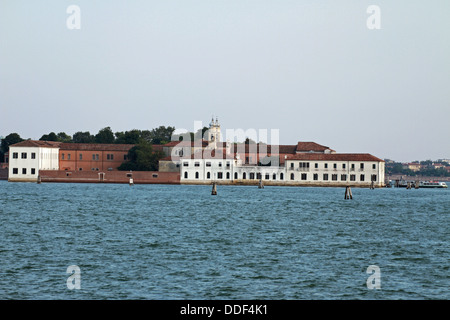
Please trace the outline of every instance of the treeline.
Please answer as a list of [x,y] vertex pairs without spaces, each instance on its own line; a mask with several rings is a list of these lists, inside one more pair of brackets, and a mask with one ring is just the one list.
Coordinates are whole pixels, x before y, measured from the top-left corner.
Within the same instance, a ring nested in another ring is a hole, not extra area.
[[[406,167],[401,163],[393,162],[395,163],[386,163],[386,173],[390,175],[395,174],[399,174],[409,176],[419,176],[442,177],[450,177],[450,172],[445,168],[434,168],[431,160],[428,160],[419,162],[422,166],[419,171],[414,171]],[[449,163],[441,163],[444,165],[449,166]]]

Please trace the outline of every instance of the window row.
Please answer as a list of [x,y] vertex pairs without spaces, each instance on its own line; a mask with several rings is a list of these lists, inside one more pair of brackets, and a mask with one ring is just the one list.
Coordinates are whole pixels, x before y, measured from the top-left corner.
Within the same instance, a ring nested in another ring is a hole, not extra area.
[[[201,162],[197,161],[193,163],[195,167],[200,167],[200,163]],[[225,163],[227,169],[230,168],[231,164],[230,161],[227,161],[226,164]],[[210,162],[206,162],[205,165],[207,167],[211,167],[212,165],[212,163]],[[185,167],[189,167],[189,162],[183,162],[183,166]],[[218,162],[218,167],[222,167],[222,162]]]
[[[66,158],[66,154],[62,153],[61,154],[61,160],[66,160],[71,160],[71,155],[69,152],[67,155],[67,159]],[[92,154],[92,160],[94,161],[98,161],[99,159],[99,154]],[[114,160],[114,154],[107,154],[107,160]],[[79,160],[83,160],[83,154],[79,153]],[[127,160],[127,155],[124,155],[124,160]]]
[[[308,162],[299,162],[298,165],[299,168],[309,169],[310,167],[310,163]],[[355,170],[356,166],[353,162],[351,165],[350,163],[350,168],[351,170]],[[329,167],[329,163],[324,163],[322,168],[328,169]],[[333,162],[332,167],[334,169],[338,169],[338,164]],[[360,169],[364,169],[365,168],[365,164],[364,163],[360,163],[359,167]],[[314,163],[314,168],[317,169],[319,168],[319,163]],[[292,162],[290,164],[290,168],[294,168],[296,163]],[[341,166],[342,169],[346,169],[346,163],[342,163]],[[372,164],[372,169],[376,169],[376,164]]]
[[[27,159],[28,155],[26,152],[22,152],[21,155],[21,159]],[[12,153],[13,159],[18,159],[19,157],[19,153],[17,152]],[[31,160],[32,159],[36,159],[36,153],[32,152],[30,155]]]
[[[36,173],[36,169],[35,168],[31,168],[30,170],[30,174],[33,175],[37,174]],[[13,168],[12,171],[13,174],[19,174],[19,169],[17,168]],[[22,168],[22,175],[26,175],[27,173],[27,168]]]
[[[241,177],[240,178],[238,172],[234,172],[234,178],[235,180],[240,179],[246,180],[247,179],[253,180],[254,179],[258,179],[258,180],[263,178],[263,175],[260,173],[254,173],[252,172],[247,175],[246,171],[242,173]],[[273,180],[277,180],[277,175],[280,181],[284,179],[284,174],[280,172],[279,176],[275,173],[271,174],[265,174],[264,177],[265,180],[270,180],[271,177]],[[221,172],[217,172],[216,180],[217,179],[228,179],[232,178],[230,172],[226,172],[225,175]],[[184,173],[184,179],[189,179],[189,174],[186,170]],[[206,179],[211,179],[211,172],[207,172],[206,175]],[[199,172],[195,172],[194,177],[196,178],[194,179],[199,179]]]
[[[326,174],[326,173],[322,175],[322,181],[338,181],[340,177],[340,182],[341,181],[347,181],[348,175],[346,174],[341,174],[339,178],[338,174],[330,174],[332,175]],[[300,175],[300,177],[302,181],[308,180],[308,174],[304,173]],[[357,175],[353,174],[349,175],[350,181],[356,181]],[[363,182],[364,180],[365,182],[365,176],[366,175],[363,174],[359,175],[359,181]],[[319,179],[319,174],[313,174],[313,181],[318,181]],[[370,181],[377,181],[377,175],[373,174]],[[293,172],[290,175],[290,180],[295,180],[295,176]]]

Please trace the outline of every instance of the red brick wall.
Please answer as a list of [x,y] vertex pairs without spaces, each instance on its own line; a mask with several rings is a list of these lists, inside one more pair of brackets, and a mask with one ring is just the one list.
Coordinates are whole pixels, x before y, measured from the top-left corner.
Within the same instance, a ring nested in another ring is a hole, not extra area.
[[129,183],[130,178],[129,173],[135,184],[180,184],[180,174],[177,172],[140,172],[136,171],[131,173],[126,171],[72,171],[50,170],[41,170],[39,174],[41,178],[41,182],[69,182],[92,183]]
[[[98,172],[103,171],[107,171],[110,167],[112,170],[116,170],[124,161],[124,156],[126,156],[128,152],[122,151],[98,151],[76,150],[60,150],[59,155],[59,166],[60,170],[87,171],[97,171],[98,167]],[[108,159],[108,155],[112,156],[114,160]],[[82,157],[80,161],[80,159],[80,153]],[[70,154],[70,160],[68,159]],[[96,159],[98,154],[98,160]],[[93,158],[94,155],[95,161]]]

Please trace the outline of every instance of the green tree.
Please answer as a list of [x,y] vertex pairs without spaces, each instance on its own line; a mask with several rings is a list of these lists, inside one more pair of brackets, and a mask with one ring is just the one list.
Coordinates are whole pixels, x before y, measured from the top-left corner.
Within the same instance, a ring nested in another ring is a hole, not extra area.
[[141,135],[141,131],[136,129],[132,129],[134,130],[123,132],[116,132],[115,135],[116,138],[115,141],[116,144],[139,144],[142,138]]
[[72,138],[69,134],[68,136],[65,132],[61,132],[57,134],[58,141],[66,143],[70,143],[72,142]]
[[50,134],[46,134],[42,136],[39,140],[44,141],[59,141],[57,136],[56,133],[52,132],[48,133]]
[[8,134],[5,138],[1,139],[0,151],[4,154],[4,153],[8,152],[9,148],[9,146],[20,142],[25,140],[21,138],[19,134],[15,133]]
[[89,131],[83,132],[79,132],[81,131],[77,132],[73,135],[73,139],[72,139],[74,143],[93,143],[95,142],[95,138]]
[[115,139],[114,134],[111,129],[110,127],[106,127],[102,129],[95,135],[95,141],[96,143],[105,144],[110,144],[114,143]]
[[128,153],[128,157],[129,161],[124,163],[117,169],[127,171],[131,170],[134,171],[158,171],[158,163],[160,159],[164,157],[163,153],[159,151],[154,151],[151,144],[146,141],[141,141],[139,144],[130,149]]
[[161,126],[160,127],[152,129],[151,131],[146,130],[141,132],[141,137],[147,141],[153,144],[164,144],[170,142],[171,140],[172,135],[175,130],[175,127],[167,126],[169,127]]

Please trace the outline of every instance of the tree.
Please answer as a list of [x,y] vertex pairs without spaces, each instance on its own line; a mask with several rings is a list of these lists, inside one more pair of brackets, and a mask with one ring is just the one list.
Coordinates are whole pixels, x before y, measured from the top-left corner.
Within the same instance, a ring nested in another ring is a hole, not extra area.
[[56,133],[52,132],[48,133],[50,134],[46,134],[42,136],[39,140],[44,141],[59,141],[57,136]]
[[106,127],[102,129],[95,135],[95,141],[96,143],[105,144],[110,144],[114,143],[115,139],[114,134],[111,129],[110,127]]
[[161,126],[160,127],[152,129],[151,131],[146,130],[141,132],[141,137],[147,141],[153,144],[163,144],[167,143],[171,141],[172,135],[175,130],[175,127],[167,126],[169,127]]
[[122,164],[117,170],[129,171],[127,170],[138,171],[158,171],[158,161],[165,156],[161,151],[154,151],[151,144],[144,140],[142,140],[139,144],[130,149],[128,153],[128,157],[129,161]]
[[73,135],[73,139],[72,139],[74,143],[94,143],[95,141],[95,137],[92,135],[91,135],[89,131],[85,132],[77,132]]
[[5,138],[1,139],[1,143],[0,150],[3,154],[9,151],[9,146],[20,142],[25,140],[21,138],[19,134],[15,133],[12,133],[8,135]]
[[132,129],[134,130],[123,132],[116,132],[115,135],[116,138],[115,141],[116,144],[139,144],[142,138],[141,137],[141,131],[136,129]]
[[57,134],[58,141],[66,143],[70,143],[72,142],[72,138],[69,134],[68,136],[65,132],[61,132]]

